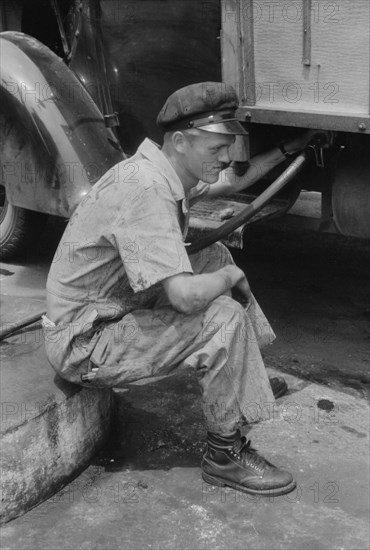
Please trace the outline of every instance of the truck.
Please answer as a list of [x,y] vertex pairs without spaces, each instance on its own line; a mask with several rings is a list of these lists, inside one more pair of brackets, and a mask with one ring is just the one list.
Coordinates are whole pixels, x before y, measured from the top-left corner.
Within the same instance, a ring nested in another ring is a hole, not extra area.
[[[198,248],[221,237],[232,246],[242,247],[244,229],[247,224],[290,212],[297,215],[306,197],[315,196],[320,202],[314,213],[315,229],[363,239],[370,239],[370,206],[369,149],[370,121],[369,91],[370,43],[370,3],[366,0],[275,0],[3,0],[0,5],[0,140],[1,162],[0,203],[0,259],[9,259],[30,247],[44,226],[49,215],[68,219],[94,183],[115,164],[130,156],[146,136],[160,143],[162,136],[155,123],[156,116],[167,97],[178,88],[196,82],[219,81],[236,89],[239,99],[238,119],[247,127],[248,135],[237,140],[232,153],[235,167],[242,172],[253,160],[253,156],[310,128],[331,136],[329,142],[316,142],[299,172],[290,160],[245,192],[222,198],[200,200],[192,210],[190,235],[193,242],[199,240]],[[224,223],[220,212],[230,205],[235,218]]]

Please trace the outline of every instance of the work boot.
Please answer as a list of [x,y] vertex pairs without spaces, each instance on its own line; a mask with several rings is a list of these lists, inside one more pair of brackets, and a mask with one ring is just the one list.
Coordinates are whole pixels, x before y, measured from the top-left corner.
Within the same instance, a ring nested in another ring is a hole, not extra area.
[[254,495],[271,496],[283,495],[290,492],[297,486],[290,473],[276,467],[251,448],[250,441],[240,435],[239,429],[235,434],[229,437],[222,437],[216,434],[208,432],[207,441],[207,446],[204,453],[201,466],[203,480],[213,485],[220,486],[228,486],[240,491]]
[[274,377],[269,377],[269,380],[272,391],[275,398],[276,399],[280,398],[281,397],[287,392],[288,388],[287,384],[285,380],[282,376],[272,376]]

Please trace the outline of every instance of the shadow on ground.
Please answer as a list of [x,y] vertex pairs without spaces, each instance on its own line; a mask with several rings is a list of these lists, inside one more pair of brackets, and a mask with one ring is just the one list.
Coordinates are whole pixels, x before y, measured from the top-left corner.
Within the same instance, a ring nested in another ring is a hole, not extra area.
[[106,471],[158,469],[169,470],[174,467],[199,467],[200,459],[206,436],[202,415],[201,394],[195,375],[191,370],[185,370],[175,375],[154,381],[148,384],[131,384],[128,390],[115,390],[115,412],[109,444],[105,447],[96,459],[95,464],[104,466]]

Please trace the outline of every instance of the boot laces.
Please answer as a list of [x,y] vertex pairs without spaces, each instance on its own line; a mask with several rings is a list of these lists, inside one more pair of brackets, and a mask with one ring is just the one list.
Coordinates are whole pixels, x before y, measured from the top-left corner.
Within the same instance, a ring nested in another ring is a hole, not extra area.
[[231,453],[238,458],[242,462],[247,465],[254,467],[257,471],[263,472],[266,466],[266,462],[264,458],[258,455],[256,449],[251,447],[251,440],[247,440],[245,436],[243,436],[234,442]]

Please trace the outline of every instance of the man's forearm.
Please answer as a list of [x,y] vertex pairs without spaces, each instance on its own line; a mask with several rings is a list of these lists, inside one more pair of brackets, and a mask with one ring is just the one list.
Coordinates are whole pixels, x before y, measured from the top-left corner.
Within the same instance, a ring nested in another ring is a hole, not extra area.
[[192,307],[195,311],[205,308],[211,301],[228,291],[235,286],[238,280],[227,266],[211,274],[201,274],[193,277],[193,291],[189,293],[189,297],[192,303]]
[[177,293],[172,301],[175,308],[184,313],[190,314],[205,308],[208,304],[221,295],[232,289],[244,276],[243,272],[234,265],[229,265],[213,273],[195,275],[187,278],[182,281],[181,293]]
[[255,183],[267,174],[271,170],[283,161],[286,158],[279,148],[274,148],[266,153],[260,154],[253,157],[250,162],[250,165],[244,175],[238,178],[235,183],[238,191]]
[[[285,156],[278,146],[270,151],[255,156],[250,160],[250,164],[246,172],[241,176],[236,175],[232,166],[221,172],[219,180],[214,184],[210,186],[208,196],[225,195],[245,189],[252,185],[267,174],[271,170],[285,159]],[[297,153],[305,148],[313,138],[318,130],[308,130],[301,135],[284,143],[285,153],[292,154]]]

